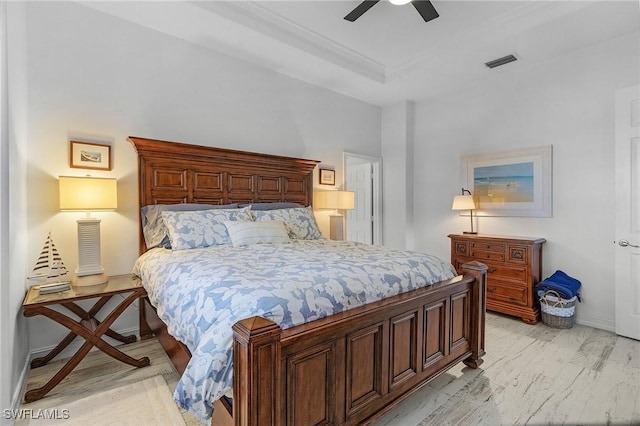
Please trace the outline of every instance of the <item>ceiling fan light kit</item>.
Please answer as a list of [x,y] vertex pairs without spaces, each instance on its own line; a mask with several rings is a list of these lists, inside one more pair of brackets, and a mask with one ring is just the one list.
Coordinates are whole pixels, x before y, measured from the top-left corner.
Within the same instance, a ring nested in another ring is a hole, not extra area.
[[[388,0],[395,5],[401,5],[411,3],[421,16],[425,22],[428,22],[440,16],[439,15],[429,0]],[[348,14],[343,19],[353,22],[361,16],[377,3],[380,0],[365,0],[357,6]]]

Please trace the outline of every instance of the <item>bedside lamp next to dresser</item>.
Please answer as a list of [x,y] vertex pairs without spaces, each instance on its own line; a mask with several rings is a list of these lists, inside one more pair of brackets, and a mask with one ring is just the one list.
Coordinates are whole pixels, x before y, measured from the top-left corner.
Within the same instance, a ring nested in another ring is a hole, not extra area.
[[487,310],[499,312],[519,317],[526,323],[535,324],[539,319],[539,301],[537,296],[534,292],[534,287],[542,278],[542,247],[546,240],[544,238],[491,236],[486,235],[450,234],[451,244],[451,262],[460,274],[462,264],[474,260],[484,263],[488,267],[486,284],[487,304]]
[[477,232],[474,232],[473,225],[473,211],[476,207],[474,199],[470,191],[462,188],[462,194],[454,197],[452,205],[452,210],[469,210],[470,213],[471,231],[464,231],[463,234],[477,234]]

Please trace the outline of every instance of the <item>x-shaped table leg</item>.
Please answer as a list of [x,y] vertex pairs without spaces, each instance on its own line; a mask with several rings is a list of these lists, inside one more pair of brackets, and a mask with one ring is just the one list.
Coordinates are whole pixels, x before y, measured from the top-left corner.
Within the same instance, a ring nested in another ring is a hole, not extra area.
[[[62,303],[60,304],[76,315],[82,320],[89,321],[94,320],[98,325],[101,322],[94,317],[113,296],[104,296],[99,299],[88,312],[73,302]],[[37,368],[47,364],[64,350],[79,334],[71,331],[53,350],[43,357],[34,358],[31,362],[31,368]],[[135,335],[124,336],[110,329],[105,332],[107,336],[126,344],[135,342],[137,339]]]
[[25,395],[25,401],[30,402],[40,399],[45,395],[71,372],[87,354],[94,345],[98,348],[115,359],[136,367],[143,367],[149,365],[150,361],[148,357],[134,359],[101,339],[104,334],[122,341],[131,341],[130,337],[123,336],[113,331],[109,328],[128,306],[141,296],[141,291],[134,291],[125,299],[101,322],[94,317],[112,296],[104,296],[87,312],[78,306],[70,302],[62,305],[80,317],[78,322],[59,312],[44,306],[40,306],[29,310],[25,309],[25,316],[44,315],[71,330],[62,342],[50,353],[46,357],[35,359],[37,365],[44,365],[58,354],[78,336],[83,337],[86,341],[80,348],[67,362],[61,370],[57,373],[42,387],[28,391]]

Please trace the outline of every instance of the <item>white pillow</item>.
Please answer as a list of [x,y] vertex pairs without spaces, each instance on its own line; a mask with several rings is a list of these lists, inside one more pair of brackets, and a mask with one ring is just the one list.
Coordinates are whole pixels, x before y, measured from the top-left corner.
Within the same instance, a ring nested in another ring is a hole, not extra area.
[[224,223],[227,229],[230,240],[234,247],[258,244],[289,243],[289,237],[283,222],[274,220],[273,221],[249,222],[225,221]]
[[168,232],[172,250],[180,250],[212,246],[217,245],[230,244],[230,240],[225,226],[223,221],[251,221],[252,217],[248,207],[247,208],[231,209],[204,210],[200,211],[163,211],[161,214]]
[[234,209],[238,208],[238,204],[219,205],[179,203],[167,205],[159,204],[145,206],[141,208],[141,214],[143,233],[147,249],[150,249],[159,246],[167,248],[171,248],[167,230],[163,219],[161,215],[162,211],[195,211],[217,209]]

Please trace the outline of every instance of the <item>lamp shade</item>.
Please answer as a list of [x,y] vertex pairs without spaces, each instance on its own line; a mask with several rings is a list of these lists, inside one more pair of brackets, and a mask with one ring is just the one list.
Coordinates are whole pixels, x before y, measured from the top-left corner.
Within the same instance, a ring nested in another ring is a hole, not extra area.
[[353,191],[314,191],[314,207],[318,209],[351,210],[355,208],[355,196]]
[[474,200],[472,195],[456,195],[453,201],[452,210],[472,210],[476,208]]
[[93,210],[113,210],[117,208],[117,182],[115,178],[76,177],[64,176],[59,176],[60,210],[76,210],[80,211]]

